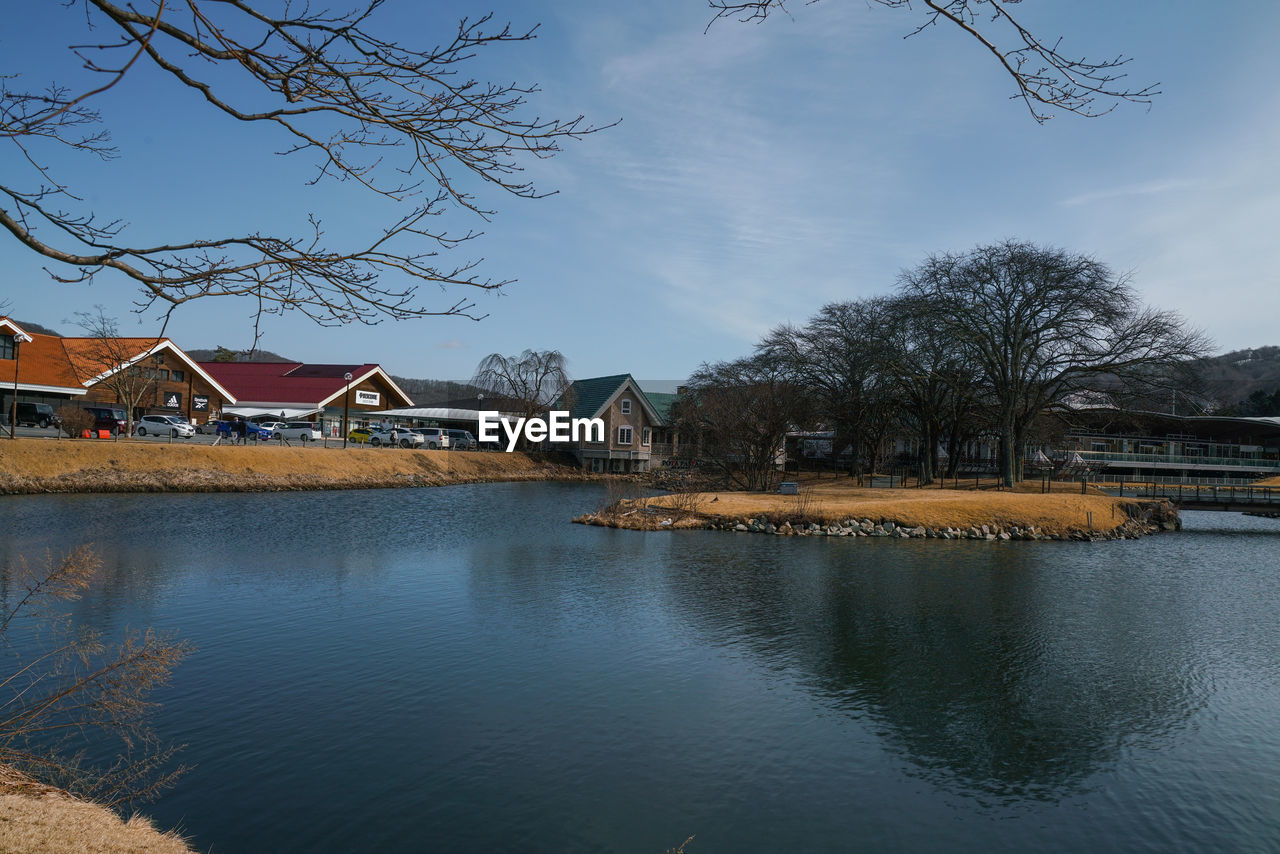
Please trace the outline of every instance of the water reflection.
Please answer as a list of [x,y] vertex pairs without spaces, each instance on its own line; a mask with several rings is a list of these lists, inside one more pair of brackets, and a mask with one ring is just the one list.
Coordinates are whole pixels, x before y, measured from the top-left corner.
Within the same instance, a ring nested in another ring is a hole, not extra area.
[[1149,607],[1149,583],[1123,574],[1089,573],[1089,562],[1101,556],[1088,546],[762,541],[757,537],[751,552],[731,545],[712,555],[674,552],[669,603],[717,644],[747,641],[764,664],[797,674],[819,702],[850,716],[874,719],[879,733],[933,782],[999,801],[1058,798],[1116,760],[1126,745],[1154,746],[1169,738],[1204,701],[1207,686],[1188,633],[1185,602],[1170,594],[1156,611]]
[[[177,629],[201,650],[179,670],[161,713],[165,737],[190,744],[191,778],[152,809],[161,823],[183,822],[204,846],[225,850],[438,850],[665,850],[685,830],[723,850],[844,849],[852,838],[875,850],[1039,849],[1050,834],[1063,850],[1201,842],[1238,829],[1275,842],[1266,787],[1234,781],[1265,779],[1280,756],[1272,735],[1280,671],[1280,634],[1272,629],[1280,588],[1277,553],[1220,533],[1100,545],[852,541],[683,532],[646,534],[569,525],[568,516],[598,504],[604,493],[580,486],[535,483],[422,490],[276,495],[50,497],[0,502],[0,562],[94,540],[108,565],[101,587],[78,606],[78,618],[111,632],[128,625]],[[1197,726],[1219,738],[1201,750],[1231,761],[1206,784]],[[362,820],[359,827],[330,807],[334,790]]]

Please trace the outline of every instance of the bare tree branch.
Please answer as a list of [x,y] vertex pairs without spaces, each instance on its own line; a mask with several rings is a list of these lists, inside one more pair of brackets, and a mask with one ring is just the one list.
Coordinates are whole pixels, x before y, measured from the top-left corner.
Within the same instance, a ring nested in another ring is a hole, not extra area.
[[[1064,53],[1060,39],[1048,39],[1027,27],[1009,11],[1019,0],[871,0],[880,5],[921,15],[918,25],[907,35],[912,37],[942,22],[956,27],[987,50],[1013,80],[1017,91],[1012,97],[1022,100],[1033,118],[1040,124],[1062,111],[1092,118],[1111,112],[1122,102],[1149,104],[1159,92],[1158,85],[1128,86],[1124,69],[1131,59],[1122,55],[1098,59]],[[764,21],[774,11],[790,14],[783,0],[707,0],[713,12],[712,23],[726,17],[742,21]]]
[[[520,31],[494,24],[490,16],[462,20],[447,40],[433,47],[412,48],[378,36],[371,23],[384,0],[368,0],[354,12],[336,13],[300,4],[286,4],[274,15],[245,0],[160,0],[124,5],[106,0],[81,0],[90,27],[115,30],[116,40],[72,46],[83,67],[108,79],[80,95],[63,86],[35,92],[14,86],[12,77],[0,78],[0,138],[13,144],[36,181],[31,187],[0,180],[0,226],[27,248],[51,262],[46,269],[58,282],[87,282],[108,269],[140,285],[137,309],[167,309],[210,296],[239,296],[256,300],[262,314],[299,310],[320,324],[368,323],[428,315],[457,315],[481,320],[471,299],[453,297],[442,306],[426,306],[417,291],[423,283],[494,291],[512,281],[482,277],[475,272],[482,258],[444,264],[442,256],[481,235],[470,228],[456,233],[430,223],[452,209],[487,220],[495,213],[467,188],[476,183],[527,199],[548,195],[522,176],[526,160],[553,157],[565,142],[598,131],[581,116],[563,120],[526,114],[537,86],[483,82],[467,74],[483,50],[534,39],[537,27]],[[246,234],[185,238],[149,246],[123,240],[124,221],[59,206],[82,201],[54,175],[42,151],[49,145],[67,146],[109,160],[117,155],[100,114],[88,106],[96,96],[119,83],[145,57],[147,67],[177,82],[222,116],[241,123],[271,126],[287,140],[280,154],[314,157],[312,184],[326,179],[353,181],[377,197],[409,208],[375,237],[351,248],[334,248],[314,213],[306,234]],[[120,49],[130,51],[124,63],[106,59]]]

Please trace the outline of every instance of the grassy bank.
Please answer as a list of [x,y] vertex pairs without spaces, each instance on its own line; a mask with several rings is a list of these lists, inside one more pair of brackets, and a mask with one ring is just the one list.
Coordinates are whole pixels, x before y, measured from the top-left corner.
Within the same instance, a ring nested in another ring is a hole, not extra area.
[[585,479],[590,476],[562,462],[515,453],[404,450],[400,449],[181,445],[152,442],[65,440],[0,442],[0,494],[99,492],[198,492],[306,490],[426,486],[482,482]]
[[798,533],[802,526],[838,526],[851,520],[920,531],[919,536],[986,528],[996,536],[1009,531],[1021,540],[1026,532],[1043,539],[1076,536],[1131,536],[1148,532],[1164,520],[1176,525],[1176,512],[1165,502],[1141,502],[1111,497],[1095,491],[1081,495],[1079,484],[1060,484],[1053,492],[1041,493],[1039,482],[1012,490],[860,488],[849,478],[804,482],[799,496],[770,493],[720,492],[673,495],[627,501],[612,509],[580,517],[576,522],[650,530],[661,528],[731,528],[738,524],[754,530],[753,521],[765,520],[777,529],[770,533]]
[[136,815],[126,820],[106,808],[77,799],[61,790],[40,784],[7,766],[0,765],[0,851],[16,854],[62,854],[66,852],[93,852],[103,854],[190,854],[192,850],[178,834],[160,832],[145,818]]

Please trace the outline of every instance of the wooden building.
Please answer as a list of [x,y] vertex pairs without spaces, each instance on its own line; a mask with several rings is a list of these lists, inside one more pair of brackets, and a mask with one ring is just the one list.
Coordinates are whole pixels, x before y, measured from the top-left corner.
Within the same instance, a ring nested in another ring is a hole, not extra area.
[[[551,446],[572,453],[582,466],[596,472],[630,473],[648,471],[653,465],[662,463],[674,453],[674,436],[664,416],[629,374],[576,380],[567,392],[551,409],[569,411],[571,419],[601,419],[605,425],[602,441],[590,441],[585,439]],[[665,439],[661,449],[665,454],[654,455],[656,439]],[[669,412],[671,402],[664,397],[663,402]]]
[[69,402],[110,404],[133,409],[133,418],[146,414],[183,415],[194,423],[203,423],[210,414],[236,402],[236,397],[168,338],[124,337],[67,337],[29,332],[8,317],[0,317],[0,395],[6,416],[16,388],[19,402],[46,403],[55,408]]
[[235,394],[237,403],[222,410],[221,417],[236,416],[251,420],[318,421],[326,436],[341,437],[353,426],[360,426],[380,420],[375,414],[391,408],[412,406],[413,402],[379,365],[368,363],[359,365],[284,363],[202,362],[201,367]]

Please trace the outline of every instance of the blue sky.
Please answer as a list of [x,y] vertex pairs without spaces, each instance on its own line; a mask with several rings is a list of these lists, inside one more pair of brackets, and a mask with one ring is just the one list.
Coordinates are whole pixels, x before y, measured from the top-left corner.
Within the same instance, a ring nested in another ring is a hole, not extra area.
[[[1162,93],[1151,108],[1126,104],[1104,118],[1059,117],[1041,126],[1032,121],[989,54],[958,33],[937,29],[903,40],[918,19],[910,12],[845,0],[801,4],[761,25],[720,22],[704,33],[710,14],[700,0],[658,0],[643,4],[579,2],[493,4],[497,17],[521,27],[541,22],[539,39],[478,56],[473,73],[483,79],[539,83],[531,111],[619,125],[568,147],[560,157],[530,164],[528,175],[556,196],[535,201],[486,193],[480,200],[499,211],[491,223],[451,212],[451,230],[484,229],[485,237],[457,251],[494,278],[517,278],[501,295],[474,294],[487,319],[429,318],[369,327],[319,328],[300,315],[267,318],[261,346],[310,362],[377,361],[398,375],[464,380],[484,354],[554,348],[564,351],[575,377],[617,373],[679,379],[705,361],[742,356],[772,325],[805,319],[826,302],[889,292],[899,271],[934,253],[1014,237],[1089,253],[1127,272],[1149,303],[1183,312],[1224,350],[1280,343],[1280,275],[1276,271],[1280,143],[1279,5],[1270,0],[1154,0],[1141,4],[1067,0],[1026,2],[1016,10],[1039,31],[1062,35],[1070,53],[1131,55],[1135,83],[1159,82]],[[109,164],[56,152],[49,159],[97,212],[125,218],[137,242],[157,234],[173,240],[256,229],[301,230],[314,209],[331,235],[364,234],[388,212],[346,185],[305,186],[309,162],[271,156],[284,140],[264,130],[236,127],[145,69],[131,73],[98,104],[122,154]],[[36,258],[4,234],[0,244],[0,294],[11,314],[74,334],[73,313],[102,303],[132,335],[152,332],[155,319],[130,315],[134,287],[106,273],[91,286],[52,283]],[[0,74],[21,71],[29,82],[67,78],[78,12],[55,4],[23,4],[23,24],[0,33]],[[168,332],[183,347],[245,346],[252,340],[251,305],[211,299],[180,308]],[[384,25],[406,42],[435,42],[476,4],[389,0]],[[24,175],[11,150],[0,162],[5,180]],[[427,286],[423,298],[442,307],[454,299]]]

